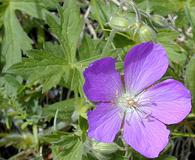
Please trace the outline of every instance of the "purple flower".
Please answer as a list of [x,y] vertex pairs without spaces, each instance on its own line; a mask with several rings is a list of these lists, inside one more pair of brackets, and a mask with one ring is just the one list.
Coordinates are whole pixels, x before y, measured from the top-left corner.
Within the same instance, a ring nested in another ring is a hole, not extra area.
[[172,79],[168,79],[158,83],[157,82],[165,73],[168,67],[168,60],[165,49],[161,45],[150,42],[146,42],[132,48],[125,57],[124,70],[124,85],[119,73],[115,68],[115,61],[113,58],[109,57],[98,60],[89,65],[89,67],[85,70],[84,75],[85,78],[84,91],[88,99],[96,104],[96,109],[88,112],[88,119],[89,123],[88,136],[100,142],[111,143],[121,128],[122,130],[123,138],[127,144],[146,157],[151,158],[158,157],[159,153],[163,150],[168,143],[170,131],[167,129],[165,124],[174,124],[183,120],[189,113],[191,109],[191,96],[189,91],[184,87],[182,83]]

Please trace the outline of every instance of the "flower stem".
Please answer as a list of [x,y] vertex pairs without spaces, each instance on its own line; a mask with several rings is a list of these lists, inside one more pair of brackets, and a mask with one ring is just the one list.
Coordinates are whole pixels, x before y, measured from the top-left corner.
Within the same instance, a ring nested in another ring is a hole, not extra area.
[[114,37],[116,33],[116,30],[114,29],[112,29],[109,36],[107,41],[102,51],[102,54],[105,54],[106,49],[108,49],[109,44],[111,44]]
[[54,121],[54,131],[57,131],[57,126],[56,128],[58,114],[59,110],[57,109],[55,114]]
[[33,127],[33,132],[34,140],[37,151],[38,151],[39,147],[39,143],[38,134],[38,129],[36,124],[34,124]]
[[128,158],[128,146],[129,145],[125,144],[125,158]]
[[126,2],[130,8],[131,6],[134,11],[136,15],[136,21],[138,24],[141,20],[141,15],[139,10],[135,4],[132,0],[130,0],[126,1]]
[[175,137],[182,137],[195,138],[195,134],[187,133],[186,133],[172,132],[171,135]]

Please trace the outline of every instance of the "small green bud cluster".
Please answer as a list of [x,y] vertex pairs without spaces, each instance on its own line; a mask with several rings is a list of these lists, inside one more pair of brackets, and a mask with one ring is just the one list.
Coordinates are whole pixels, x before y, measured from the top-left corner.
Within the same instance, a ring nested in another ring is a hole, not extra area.
[[116,30],[119,31],[124,32],[129,30],[132,24],[130,22],[127,15],[121,13],[117,13],[113,15],[112,15],[109,20],[109,23],[108,23],[111,28]]
[[150,41],[154,41],[156,37],[156,33],[155,32],[151,27],[144,23],[140,22],[132,22],[129,20],[127,15],[117,13],[110,17],[109,22],[110,23],[108,23],[111,28],[117,30],[115,31],[124,32],[130,32],[128,33],[132,34],[133,40],[137,41],[138,42]]

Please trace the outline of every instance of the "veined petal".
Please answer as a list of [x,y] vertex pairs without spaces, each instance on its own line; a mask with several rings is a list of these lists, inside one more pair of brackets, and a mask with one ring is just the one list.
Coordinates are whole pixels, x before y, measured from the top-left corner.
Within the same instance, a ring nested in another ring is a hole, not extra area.
[[122,87],[122,83],[120,78],[120,74],[116,71],[115,66],[115,61],[113,58],[109,57],[108,57],[96,61],[89,65],[89,66],[85,71],[84,73],[85,83],[83,88],[86,95],[88,99],[94,102],[104,101],[110,101],[114,99],[121,93]]
[[140,92],[151,85],[162,77],[166,71],[168,66],[168,60],[165,49],[159,44],[156,44],[152,42],[146,42],[132,48],[128,53],[125,58],[125,82],[126,90],[133,95],[134,95]]
[[167,124],[172,124],[177,123],[181,121],[188,115],[191,110],[191,95],[189,90],[181,83],[177,81],[172,79],[168,79],[153,86],[147,90],[141,95],[141,99],[143,102],[143,109],[144,107],[144,102],[147,102],[146,107],[148,107],[151,111],[152,116],[158,119],[164,123]]
[[110,143],[113,142],[114,139],[119,130],[120,130],[124,114],[119,107],[117,107],[110,103],[101,103],[97,105],[96,109],[88,112],[88,121],[89,127],[88,132],[88,136],[98,141],[106,143]]
[[151,117],[146,119],[140,119],[136,112],[131,115],[133,116],[126,116],[124,124],[124,131],[123,135],[125,142],[131,146],[131,147],[144,156],[149,158],[153,158],[158,157],[159,153],[165,148],[168,143],[169,139],[168,139],[170,131],[169,131],[163,123]]

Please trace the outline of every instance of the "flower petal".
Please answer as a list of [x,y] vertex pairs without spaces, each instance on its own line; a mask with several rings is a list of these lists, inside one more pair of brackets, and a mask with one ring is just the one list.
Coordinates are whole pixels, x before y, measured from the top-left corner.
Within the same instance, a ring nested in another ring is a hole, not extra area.
[[[146,102],[149,101],[148,106],[150,108],[152,116],[158,119],[164,123],[167,124],[172,124],[177,123],[181,121],[188,115],[191,110],[191,95],[189,90],[181,83],[175,80],[169,79],[168,79],[153,86],[144,92],[143,91],[143,95],[141,95],[141,99]],[[144,109],[144,105],[143,103],[143,107]]]
[[128,53],[125,58],[125,80],[126,90],[132,94],[133,95],[134,95],[153,84],[154,82],[158,80],[163,76],[167,69],[168,65],[168,60],[165,49],[159,44],[157,44],[150,42],[146,42],[132,48]]
[[122,89],[122,82],[120,78],[120,74],[115,70],[115,61],[113,58],[109,57],[98,60],[89,65],[89,66],[85,71],[84,73],[85,83],[83,88],[86,95],[88,99],[95,102],[102,101],[109,101],[113,100],[116,96],[120,94]]
[[113,104],[109,103],[101,103],[97,105],[96,109],[88,112],[88,124],[89,122],[88,136],[95,139],[95,140],[106,143],[110,143],[113,142],[114,139],[119,130],[120,130],[123,118],[123,114],[124,114],[119,107],[113,106]]
[[170,131],[169,131],[163,123],[155,119],[150,117],[150,118],[140,120],[140,118],[136,114],[138,113],[133,113],[132,117],[128,116],[126,117],[124,125],[124,132],[123,136],[126,143],[130,145],[131,147],[144,156],[149,158],[153,158],[158,157],[159,153],[165,148],[168,143],[168,139]]

